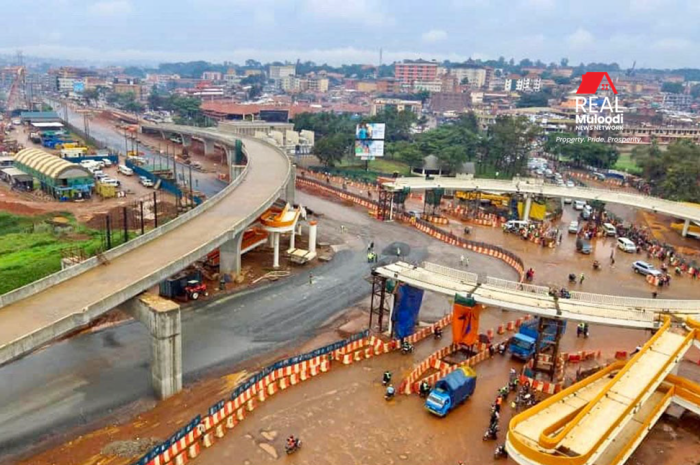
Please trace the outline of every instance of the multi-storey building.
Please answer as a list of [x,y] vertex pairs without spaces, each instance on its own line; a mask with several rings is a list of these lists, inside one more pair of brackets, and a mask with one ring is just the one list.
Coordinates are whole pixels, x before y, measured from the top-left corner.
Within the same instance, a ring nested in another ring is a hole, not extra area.
[[419,60],[415,61],[405,61],[401,63],[395,63],[395,78],[403,83],[412,85],[412,83],[416,81],[429,82],[435,81],[437,77],[438,65],[436,62],[431,62],[423,60]]

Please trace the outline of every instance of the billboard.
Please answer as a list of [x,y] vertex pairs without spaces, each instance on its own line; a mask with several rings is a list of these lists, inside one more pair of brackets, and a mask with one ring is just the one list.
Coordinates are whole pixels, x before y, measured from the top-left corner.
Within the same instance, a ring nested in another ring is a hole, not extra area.
[[80,81],[74,81],[73,86],[73,92],[77,93],[81,93],[84,92],[85,88],[85,86],[84,82]]
[[385,137],[385,123],[361,123],[356,126],[356,140],[383,140]]
[[382,157],[384,153],[384,140],[355,140],[355,155],[359,157]]

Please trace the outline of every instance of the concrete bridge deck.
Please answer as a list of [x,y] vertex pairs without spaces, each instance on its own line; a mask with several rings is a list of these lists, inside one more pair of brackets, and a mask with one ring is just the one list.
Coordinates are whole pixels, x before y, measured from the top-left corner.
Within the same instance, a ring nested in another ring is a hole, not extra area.
[[229,186],[219,194],[188,214],[189,219],[168,230],[169,223],[163,226],[165,232],[153,235],[153,239],[143,244],[137,239],[105,253],[109,263],[100,266],[95,258],[75,267],[74,277],[61,272],[0,297],[0,364],[21,356],[60,336],[89,323],[92,319],[137,295],[211,251],[236,237],[278,198],[290,178],[292,167],[289,159],[282,151],[262,141],[187,127],[177,127],[178,131],[211,136],[219,142],[233,146],[238,138],[243,141],[248,159],[248,165],[237,184]]

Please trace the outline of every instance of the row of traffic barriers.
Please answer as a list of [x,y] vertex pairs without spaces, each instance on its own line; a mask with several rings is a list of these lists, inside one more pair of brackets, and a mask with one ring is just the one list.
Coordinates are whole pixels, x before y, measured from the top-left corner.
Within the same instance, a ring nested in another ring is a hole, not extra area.
[[[408,215],[404,213],[396,212],[395,219],[411,224],[419,230],[449,244],[502,260],[517,271],[521,281],[525,271],[522,259],[513,253],[502,248],[491,244],[468,240],[445,231],[431,223]],[[321,182],[314,179],[297,177],[295,182],[301,187],[305,187],[338,197],[364,207],[375,213],[378,207],[377,202]]]
[[[235,389],[229,400],[221,400],[209,408],[207,416],[199,415],[164,442],[151,450],[133,465],[183,465],[200,454],[202,447],[209,448],[228,431],[234,428],[251,412],[273,395],[330,370],[334,364],[348,365],[400,348],[400,340],[383,341],[366,330],[351,337],[308,353],[286,359],[269,366],[252,376]],[[410,343],[416,343],[433,334],[436,327],[444,328],[452,320],[450,315],[406,338]]]
[[[412,393],[418,393],[420,383],[424,381],[432,386],[440,379],[446,375],[462,366],[472,366],[493,356],[493,346],[499,343],[491,342],[493,343],[479,343],[476,354],[460,364],[451,364],[443,361],[444,358],[460,349],[460,346],[453,344],[442,348],[434,352],[416,366],[402,381],[397,392],[408,395]],[[504,335],[506,331],[511,332],[517,331],[520,327],[522,322],[531,319],[530,314],[525,316],[498,326],[496,330],[492,329],[487,330],[486,334],[491,341],[495,332],[500,335]],[[432,375],[423,378],[423,375],[430,367],[438,371]],[[440,321],[446,320],[451,323],[453,315],[449,315]]]

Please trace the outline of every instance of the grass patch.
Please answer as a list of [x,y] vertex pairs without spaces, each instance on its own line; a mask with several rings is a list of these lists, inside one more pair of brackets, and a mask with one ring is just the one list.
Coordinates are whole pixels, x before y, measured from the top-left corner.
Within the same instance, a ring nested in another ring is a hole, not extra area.
[[[383,159],[377,159],[369,162],[369,171],[392,175],[395,171],[407,177],[410,173],[410,168],[407,164],[397,160]],[[343,159],[338,167],[351,169],[364,170],[365,168],[365,163],[360,160],[354,159]]]
[[0,213],[0,295],[42,278],[61,269],[62,250],[72,248],[81,248],[89,255],[94,254],[102,245],[101,233],[77,224],[74,217],[68,214],[59,215],[69,220],[68,231],[57,232],[46,220],[58,215],[54,214],[29,217]]
[[635,161],[632,157],[630,153],[620,153],[618,159],[613,168],[616,170],[627,172],[633,174],[638,174],[641,172],[641,168],[637,165]]

